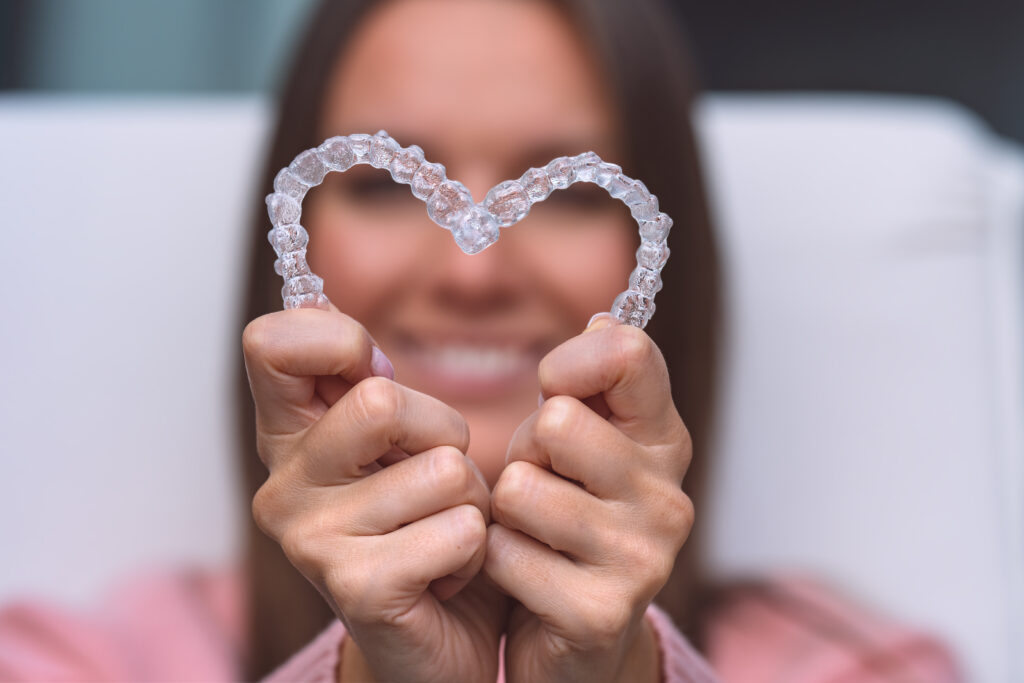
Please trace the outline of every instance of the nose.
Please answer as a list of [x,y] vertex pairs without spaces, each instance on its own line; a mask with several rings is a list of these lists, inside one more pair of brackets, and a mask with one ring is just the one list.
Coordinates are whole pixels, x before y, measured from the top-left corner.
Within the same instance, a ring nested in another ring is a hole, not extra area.
[[514,307],[521,298],[526,285],[520,274],[516,272],[514,255],[499,241],[475,255],[468,255],[460,250],[448,231],[440,231],[439,238],[444,242],[432,251],[430,287],[432,296],[438,303],[463,315],[480,315],[507,310]]
[[[516,267],[517,258],[511,245],[498,241],[477,254],[468,255],[461,251],[448,231],[440,230],[438,236],[442,243],[432,250],[432,294],[447,306],[457,308],[464,314],[495,312],[515,306],[523,291],[525,284],[523,274]],[[462,165],[457,174],[451,176],[464,183],[473,195],[474,201],[481,202],[492,185],[499,181],[486,165]]]

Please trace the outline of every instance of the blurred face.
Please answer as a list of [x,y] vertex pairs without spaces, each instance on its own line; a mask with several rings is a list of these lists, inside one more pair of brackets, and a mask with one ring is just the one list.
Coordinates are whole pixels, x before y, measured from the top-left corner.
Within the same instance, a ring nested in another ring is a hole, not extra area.
[[[412,197],[409,187],[394,183],[387,171],[360,165],[343,174],[332,174],[307,198],[305,216],[311,235],[309,259],[313,271],[324,277],[326,294],[342,311],[363,323],[393,362],[398,382],[436,397],[461,411],[471,427],[470,454],[493,485],[502,467],[511,433],[537,405],[536,365],[548,350],[583,329],[591,314],[608,310],[614,297],[625,288],[636,240],[626,210],[594,185],[580,184],[554,193],[518,224],[502,231],[499,242],[475,256],[464,255],[447,232],[428,219],[424,203]],[[546,3],[529,0],[398,0],[383,4],[367,17],[336,66],[326,95],[320,137],[385,129],[403,145],[420,144],[428,160],[445,164],[448,177],[466,184],[477,202],[499,181],[519,177],[529,166],[543,166],[554,157],[592,150],[611,162],[621,157],[614,112],[593,59],[565,19]]]

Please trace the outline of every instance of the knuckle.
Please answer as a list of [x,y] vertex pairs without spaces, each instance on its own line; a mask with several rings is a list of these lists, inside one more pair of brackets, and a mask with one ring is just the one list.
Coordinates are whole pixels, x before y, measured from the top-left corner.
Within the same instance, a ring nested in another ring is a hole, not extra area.
[[620,600],[608,607],[605,617],[605,629],[601,634],[606,642],[615,642],[619,640],[628,627],[632,617],[632,606],[628,601]]
[[680,431],[680,441],[682,450],[683,450],[688,458],[692,455],[693,447],[693,443],[692,436],[689,430],[683,422],[681,418],[679,418],[678,423]]
[[630,593],[643,599],[651,599],[664,586],[672,572],[682,540],[677,540],[679,533],[677,529],[666,532],[660,513],[652,528],[648,527],[648,532],[643,534],[629,533],[616,535],[614,542],[618,566],[625,571],[619,576],[630,588]]
[[602,649],[611,649],[619,642],[629,625],[632,615],[631,601],[616,597],[608,600],[606,596],[597,600],[591,600],[582,612],[585,616],[586,622],[586,630],[592,643]]
[[542,443],[552,443],[567,440],[572,436],[578,416],[578,410],[579,403],[574,399],[567,396],[558,395],[550,397],[539,410],[534,429],[535,440]]
[[514,509],[516,505],[521,504],[528,498],[528,492],[531,487],[529,481],[533,476],[532,467],[529,463],[522,461],[513,461],[504,468],[492,492],[492,512],[500,519],[504,519],[506,515]]
[[335,532],[335,525],[328,510],[319,507],[306,514],[297,517],[291,521],[280,538],[280,544],[286,556],[306,577],[318,584],[322,583],[331,554],[331,549],[341,536]]
[[657,548],[651,543],[638,558],[636,563],[637,571],[635,575],[638,594],[646,599],[651,599],[664,587],[673,570],[678,547],[674,547],[667,551],[659,544]]
[[469,490],[475,481],[475,476],[462,452],[453,447],[439,447],[430,458],[431,474],[437,486],[453,493],[460,494]]
[[631,571],[637,568],[643,568],[649,559],[648,544],[648,538],[632,529],[619,528],[607,535],[604,546],[618,561],[619,566],[625,567]]
[[271,331],[273,326],[272,319],[273,314],[267,314],[250,321],[243,330],[242,337],[242,346],[243,356],[247,363],[254,364],[267,355],[267,351],[272,334]]
[[664,518],[669,529],[672,539],[677,543],[677,547],[681,547],[689,535],[695,520],[695,510],[691,499],[684,493],[678,490],[677,495],[671,496]]
[[356,561],[355,557],[348,557],[345,562],[333,565],[324,574],[324,586],[347,618],[357,621],[365,621],[374,611],[374,573],[367,568],[364,563]]
[[299,571],[312,580],[321,573],[317,570],[319,555],[319,544],[306,527],[300,521],[296,520],[285,528],[280,537],[279,542],[284,553],[289,560]]
[[274,510],[273,494],[269,492],[268,484],[264,483],[256,492],[252,500],[251,511],[253,519],[258,528],[267,535],[277,540],[278,536],[275,532],[278,518]]
[[243,330],[242,337],[242,343],[243,351],[246,356],[255,355],[263,345],[267,335],[268,320],[269,314],[256,318],[248,323]]
[[661,546],[667,545],[670,549],[673,557],[684,544],[694,526],[695,512],[692,501],[681,489],[672,487],[664,494],[659,496],[657,516],[653,520],[652,532]]
[[665,585],[670,577],[675,564],[674,557],[670,557],[666,555],[658,555],[649,562],[647,571],[644,576],[644,580],[641,584],[640,589],[643,595],[648,598],[653,598]]
[[645,364],[653,357],[655,348],[653,342],[647,334],[640,329],[631,325],[617,325],[612,329],[614,347],[620,361],[626,366]]
[[487,537],[487,525],[482,513],[477,507],[470,505],[462,505],[454,510],[454,523],[459,532],[459,541],[468,545],[475,550],[485,545]]
[[281,538],[283,525],[287,517],[286,501],[278,478],[272,475],[259,487],[253,497],[251,508],[253,519],[259,529],[272,539],[279,542]]
[[539,382],[541,387],[545,387],[551,384],[555,378],[559,375],[556,349],[546,354],[540,361],[537,369]]
[[693,451],[693,444],[692,437],[689,430],[678,415],[675,421],[677,433],[678,453],[683,465],[684,469],[688,467],[692,459]]
[[357,415],[366,425],[378,424],[384,421],[392,421],[401,407],[401,396],[397,385],[392,381],[382,377],[371,377],[361,381],[353,389]]
[[259,317],[249,322],[243,330],[242,339],[243,355],[248,362],[258,362],[274,367],[281,364],[288,346],[285,330],[281,316],[286,315],[287,311],[277,311]]
[[684,479],[693,459],[693,445],[692,438],[688,429],[677,413],[669,422],[663,443],[655,449],[657,459],[663,466],[662,471],[679,483]]

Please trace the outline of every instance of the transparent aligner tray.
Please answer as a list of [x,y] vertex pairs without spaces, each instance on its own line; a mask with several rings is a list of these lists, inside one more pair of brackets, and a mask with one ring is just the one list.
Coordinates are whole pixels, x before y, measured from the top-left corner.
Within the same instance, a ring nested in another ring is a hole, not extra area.
[[629,276],[628,288],[616,297],[610,311],[617,320],[643,329],[655,311],[654,295],[662,288],[661,272],[669,256],[667,239],[673,220],[659,209],[658,202],[642,182],[625,176],[619,166],[605,162],[594,152],[558,157],[542,168],[530,168],[517,180],[505,180],[492,188],[481,203],[476,203],[464,184],[446,177],[445,166],[425,160],[422,149],[415,145],[403,148],[383,130],[374,135],[358,134],[332,137],[315,148],[304,150],[274,178],[274,192],[265,198],[273,227],[267,236],[278,256],[274,270],[285,279],[282,294],[285,308],[326,307],[328,302],[323,292],[323,279],[311,272],[305,258],[309,235],[300,223],[303,200],[309,189],[320,184],[328,172],[343,172],[360,163],[389,171],[395,182],[409,185],[413,195],[425,202],[428,215],[438,225],[450,231],[459,247],[467,254],[478,253],[498,240],[501,229],[513,226],[527,215],[532,205],[545,200],[553,191],[564,189],[577,182],[591,182],[605,189],[610,195],[626,204],[638,225],[641,242],[636,252],[636,267]]

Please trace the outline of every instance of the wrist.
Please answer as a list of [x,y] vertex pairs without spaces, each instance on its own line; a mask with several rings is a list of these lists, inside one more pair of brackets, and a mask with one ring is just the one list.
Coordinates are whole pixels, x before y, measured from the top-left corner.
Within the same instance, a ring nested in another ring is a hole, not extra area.
[[654,629],[647,617],[643,615],[637,628],[637,632],[627,650],[616,678],[617,683],[637,682],[650,683],[660,683],[662,679],[661,655]]
[[337,683],[353,682],[357,681],[362,682],[372,683],[376,680],[373,675],[365,658],[355,642],[350,635],[346,635],[339,646],[339,661],[336,671],[336,679]]

